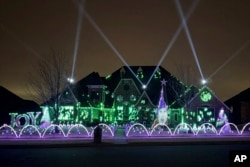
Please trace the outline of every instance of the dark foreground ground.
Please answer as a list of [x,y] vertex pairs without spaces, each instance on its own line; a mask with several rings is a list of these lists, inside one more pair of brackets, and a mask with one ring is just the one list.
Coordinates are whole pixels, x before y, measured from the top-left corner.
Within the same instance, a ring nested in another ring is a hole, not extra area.
[[140,166],[145,167],[149,166],[154,167],[177,167],[181,166],[186,167],[225,167],[229,166],[229,152],[232,150],[250,150],[250,143],[236,143],[219,143],[213,144],[209,143],[203,144],[177,144],[171,145],[169,142],[167,145],[161,144],[154,144],[146,145],[148,144],[138,145],[135,144],[131,145],[95,145],[87,146],[75,145],[65,146],[35,147],[31,146],[27,147],[0,147],[0,167],[51,167],[49,166],[57,167],[99,167],[138,167]]

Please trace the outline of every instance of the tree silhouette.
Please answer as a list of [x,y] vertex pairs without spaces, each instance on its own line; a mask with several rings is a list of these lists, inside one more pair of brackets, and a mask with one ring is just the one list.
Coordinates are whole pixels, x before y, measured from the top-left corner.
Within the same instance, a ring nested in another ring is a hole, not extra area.
[[42,103],[42,105],[47,105],[52,111],[54,118],[54,123],[59,125],[58,116],[59,118],[60,96],[62,92],[65,88],[67,83],[68,70],[66,58],[64,54],[55,49],[51,49],[49,54],[43,56],[35,65],[34,70],[30,73],[29,78],[29,86],[30,90],[34,95],[34,99]]

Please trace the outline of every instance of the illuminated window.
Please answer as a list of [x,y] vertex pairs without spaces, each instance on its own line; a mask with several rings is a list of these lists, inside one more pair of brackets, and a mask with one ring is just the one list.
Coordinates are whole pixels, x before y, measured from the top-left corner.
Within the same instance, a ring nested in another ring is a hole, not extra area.
[[137,71],[137,77],[141,79],[144,78],[143,71],[141,67],[139,67],[139,69]]
[[135,102],[136,100],[136,96],[135,95],[131,95],[130,97],[130,101]]
[[137,77],[141,79],[144,78],[143,72],[141,71],[137,73]]
[[198,107],[197,112],[197,121],[202,123],[207,122],[213,122],[214,120],[214,114],[215,116],[214,112],[214,108],[210,107]]
[[118,95],[117,97],[117,101],[120,102],[124,101],[123,100],[123,96],[122,95]]
[[160,79],[161,77],[161,72],[159,68],[154,75],[155,80],[156,79]]
[[141,104],[146,104],[146,103],[145,99],[142,99],[141,102]]

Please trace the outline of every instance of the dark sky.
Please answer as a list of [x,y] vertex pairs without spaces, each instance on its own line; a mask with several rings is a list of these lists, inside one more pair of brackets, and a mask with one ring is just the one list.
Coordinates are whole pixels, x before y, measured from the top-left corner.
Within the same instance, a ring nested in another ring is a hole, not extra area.
[[[75,42],[78,13],[78,9],[72,0],[0,0],[0,85],[6,88],[25,99],[31,99],[25,90],[28,85],[27,80],[27,76],[41,56],[48,53],[51,47],[61,50],[67,55],[69,66],[72,66]],[[224,65],[211,79],[208,85],[221,100],[226,100],[231,97],[250,86],[250,75],[249,71],[250,65],[250,45],[248,42],[250,38],[250,0],[200,0],[188,21],[188,26],[204,77],[208,77],[214,73],[220,66]],[[174,34],[181,23],[177,9],[173,0],[85,0],[85,6],[86,10],[117,49],[123,56],[129,65],[156,65],[160,59]],[[106,76],[116,70],[124,64],[122,62],[93,27],[87,19],[83,17],[80,37],[78,54],[76,66],[75,79],[78,80],[95,71],[99,72],[101,76]],[[181,64],[186,64],[193,67],[196,72],[197,80],[201,78],[186,36],[183,29],[173,46],[161,65],[167,70],[177,76],[177,67]],[[192,0],[179,0],[185,14],[194,1]]]

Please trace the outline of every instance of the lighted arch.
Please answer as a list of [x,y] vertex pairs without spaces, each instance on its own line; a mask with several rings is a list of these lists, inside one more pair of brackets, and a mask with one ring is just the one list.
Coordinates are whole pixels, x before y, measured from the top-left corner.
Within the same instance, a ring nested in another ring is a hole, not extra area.
[[12,129],[11,130],[11,132],[12,130],[15,135],[17,139],[19,137],[17,133],[14,129],[14,128],[9,125],[4,124],[4,126],[3,124],[0,128],[0,130],[5,127]]
[[150,136],[148,131],[144,125],[140,123],[136,123],[131,126],[126,134],[126,136],[127,138],[129,133],[133,127],[139,125],[137,126],[142,126],[146,132],[148,136]]
[[155,128],[159,126],[165,126],[169,131],[172,137],[172,134],[173,136],[171,129],[167,126],[169,125],[159,123],[158,124],[157,123],[149,133],[149,136],[151,136]]
[[176,131],[180,128],[178,127],[185,125],[189,128],[190,128],[193,134],[196,135],[196,134],[193,129],[189,124],[185,123],[181,123],[177,125],[174,131],[173,135],[176,135]]
[[226,123],[226,124],[222,126],[219,132],[219,135],[221,135],[223,129],[228,125],[230,126],[230,125],[234,126],[234,127],[237,131],[238,135],[242,135],[241,134],[239,131],[238,127],[233,123]]
[[[103,126],[107,127],[110,132],[112,137],[114,136],[114,132],[112,130],[107,124],[101,123],[97,125],[102,126]],[[97,126],[96,125],[92,131],[90,136],[92,137],[95,129],[96,129]]]
[[[198,128],[199,129],[200,128],[201,130],[202,126],[208,125],[213,127],[212,128],[213,132],[215,132],[217,136],[218,135],[218,131],[216,129],[213,124],[209,123],[205,123],[201,124]],[[198,135],[199,131],[198,129],[196,132],[196,135]]]
[[72,126],[71,126],[68,131],[66,135],[67,138],[72,129],[78,126],[79,128],[79,126],[83,128],[84,130],[85,128],[85,132],[86,130],[88,137],[90,135],[89,132],[85,126],[81,124],[76,124]]
[[21,134],[22,136],[23,131],[29,127],[33,127],[38,133],[40,138],[41,138],[41,134],[36,126],[32,125],[27,125],[23,127],[20,132],[18,137],[20,138]]
[[249,124],[250,126],[250,122],[248,122],[248,123],[244,125],[240,133],[240,135],[242,135],[245,129]]
[[58,127],[61,131],[64,137],[66,137],[66,136],[63,130],[59,125],[52,124],[48,126],[43,133],[41,137],[43,138],[49,128],[54,127]]

